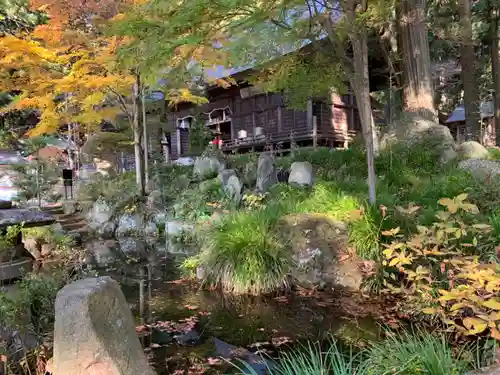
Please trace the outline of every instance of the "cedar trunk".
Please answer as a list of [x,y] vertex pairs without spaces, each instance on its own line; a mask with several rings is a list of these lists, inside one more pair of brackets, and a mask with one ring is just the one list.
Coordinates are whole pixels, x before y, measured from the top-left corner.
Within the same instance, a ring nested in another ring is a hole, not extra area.
[[461,31],[460,56],[461,72],[464,94],[464,101],[466,128],[466,140],[480,141],[480,128],[479,95],[476,84],[476,59],[474,51],[472,28],[472,20],[471,5],[469,0],[459,0],[460,25]]
[[494,97],[495,115],[494,119],[495,127],[495,137],[496,145],[500,146],[500,52],[499,43],[500,41],[498,35],[499,29],[498,10],[494,7],[490,7],[490,23],[491,45],[491,59],[494,90]]
[[437,122],[437,114],[434,103],[434,89],[433,85],[427,28],[425,24],[425,14],[426,4],[425,0],[401,0],[399,8],[399,33],[402,55],[404,87],[403,93],[404,99],[404,107],[405,111],[416,113],[429,120]]
[[[376,203],[376,176],[374,164],[374,157],[378,150],[378,140],[374,123],[371,106],[368,64],[368,46],[366,30],[365,26],[362,26],[351,29],[350,38],[353,49],[353,64],[354,74],[349,76],[349,80],[355,94],[366,147],[368,172],[369,201],[372,205]],[[356,16],[355,5],[348,8],[347,17],[353,26],[356,22]]]
[[133,121],[134,145],[135,159],[136,181],[137,187],[140,195],[145,196],[145,177],[143,165],[144,159],[143,161],[141,138],[142,138],[141,129],[141,120],[140,116],[141,112],[141,97],[140,93],[141,83],[140,77],[136,74],[136,81],[133,88]]

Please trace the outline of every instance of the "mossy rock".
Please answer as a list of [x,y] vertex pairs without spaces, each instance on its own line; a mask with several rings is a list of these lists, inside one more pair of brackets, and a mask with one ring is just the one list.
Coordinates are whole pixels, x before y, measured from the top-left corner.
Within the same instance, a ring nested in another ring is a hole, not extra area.
[[363,276],[360,266],[360,261],[354,256],[349,253],[347,227],[344,222],[336,221],[324,214],[295,214],[286,216],[280,220],[278,232],[290,246],[295,266],[292,270],[292,277],[297,284],[306,287],[317,287],[340,286],[354,290],[360,290]]

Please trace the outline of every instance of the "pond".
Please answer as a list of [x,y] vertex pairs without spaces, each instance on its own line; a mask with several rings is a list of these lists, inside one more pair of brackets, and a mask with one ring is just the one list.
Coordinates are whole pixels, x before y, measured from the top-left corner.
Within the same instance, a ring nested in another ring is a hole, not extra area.
[[312,291],[299,289],[285,294],[263,297],[237,297],[224,295],[216,291],[205,290],[195,283],[187,280],[172,280],[171,273],[159,266],[153,269],[150,283],[144,278],[143,287],[144,302],[142,308],[140,301],[140,283],[138,277],[128,277],[112,272],[105,273],[121,282],[124,293],[137,320],[138,332],[151,362],[159,374],[218,374],[227,373],[227,367],[218,365],[220,361],[216,360],[221,351],[214,343],[214,337],[226,343],[261,354],[275,356],[278,351],[287,350],[309,340],[322,342],[334,337],[344,343],[362,346],[371,341],[378,340],[381,333],[377,322],[380,318],[381,302],[368,299],[361,295],[338,290],[326,292]]

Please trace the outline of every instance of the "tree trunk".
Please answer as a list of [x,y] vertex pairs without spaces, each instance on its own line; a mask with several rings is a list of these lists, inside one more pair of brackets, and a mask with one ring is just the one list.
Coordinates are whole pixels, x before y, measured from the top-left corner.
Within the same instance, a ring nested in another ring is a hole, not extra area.
[[141,108],[141,102],[140,89],[141,85],[140,78],[137,74],[136,77],[136,81],[133,88],[133,98],[134,102],[133,117],[134,148],[135,156],[135,161],[136,179],[137,187],[141,196],[145,196],[145,184],[143,162],[142,152],[141,137],[141,122],[140,118]]
[[143,138],[144,167],[144,171],[145,191],[148,192],[149,174],[149,152],[148,135],[147,122],[146,107],[145,92],[145,88],[143,88],[142,93],[141,100],[142,116]]
[[480,141],[480,131],[479,95],[476,84],[476,59],[474,51],[472,28],[472,20],[471,5],[469,0],[459,0],[459,9],[461,34],[460,43],[460,53],[461,75],[463,85],[464,95],[465,120],[466,124],[466,140]]
[[404,88],[403,92],[404,102],[404,111],[416,113],[429,120],[436,122],[438,121],[437,114],[434,103],[434,95],[427,29],[425,23],[425,11],[426,5],[425,0],[401,0],[399,10],[399,34],[403,59],[403,74]]
[[[353,49],[353,62],[354,74],[349,77],[349,80],[355,95],[361,122],[366,149],[367,157],[368,175],[369,201],[372,205],[376,203],[376,176],[374,164],[374,157],[378,150],[378,140],[374,123],[371,106],[368,66],[368,48],[366,28],[358,25],[356,28],[352,28],[349,37],[351,41]],[[354,4],[347,9],[347,16],[348,20],[351,25],[356,25],[356,5]]]
[[500,146],[500,56],[499,35],[498,37],[499,28],[498,9],[494,6],[490,6],[490,25],[491,47],[491,60],[493,80],[494,90],[494,102],[495,114],[494,118],[495,128],[495,137],[496,145]]

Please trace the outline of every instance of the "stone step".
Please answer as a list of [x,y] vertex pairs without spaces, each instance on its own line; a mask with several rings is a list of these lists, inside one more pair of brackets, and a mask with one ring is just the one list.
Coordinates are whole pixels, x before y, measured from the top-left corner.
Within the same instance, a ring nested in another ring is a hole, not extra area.
[[75,222],[70,224],[62,225],[63,229],[64,229],[69,232],[75,230],[75,229],[86,228],[87,226],[88,225],[84,222],[80,222]]

